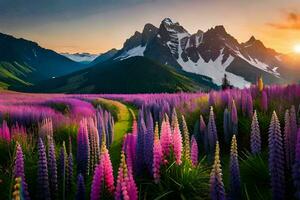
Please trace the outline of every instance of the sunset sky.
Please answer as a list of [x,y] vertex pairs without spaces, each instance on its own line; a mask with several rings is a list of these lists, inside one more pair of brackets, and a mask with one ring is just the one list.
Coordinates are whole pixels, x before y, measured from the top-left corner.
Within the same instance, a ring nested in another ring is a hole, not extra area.
[[80,52],[99,53],[104,52],[112,48],[120,48],[126,39],[132,35],[136,30],[141,31],[145,23],[151,23],[158,26],[163,18],[168,17],[178,22],[186,28],[190,33],[194,33],[199,29],[205,31],[209,28],[220,24],[224,25],[227,31],[241,42],[248,40],[253,35],[258,39],[262,40],[267,47],[271,47],[280,52],[287,53],[292,52],[295,47],[300,45],[300,0],[251,0],[218,0],[124,0],[93,0],[93,1],[81,0],[0,0],[0,32],[9,34],[38,42],[41,46],[61,52]]

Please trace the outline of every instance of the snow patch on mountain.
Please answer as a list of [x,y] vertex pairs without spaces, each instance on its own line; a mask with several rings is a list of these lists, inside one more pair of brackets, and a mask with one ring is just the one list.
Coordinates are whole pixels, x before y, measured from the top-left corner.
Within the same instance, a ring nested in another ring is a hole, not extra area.
[[138,56],[144,56],[144,52],[146,48],[146,45],[144,46],[139,45],[139,46],[133,48],[127,51],[125,51],[119,56],[113,59],[116,60],[122,60],[127,59],[131,57]]
[[223,49],[220,50],[220,54],[215,61],[211,60],[207,62],[202,58],[200,54],[198,54],[200,59],[196,62],[194,62],[189,59],[185,62],[180,56],[177,61],[181,66],[183,70],[188,72],[206,76],[212,78],[212,81],[216,84],[220,86],[222,83],[223,78],[225,73],[233,86],[240,88],[248,87],[252,84],[251,83],[247,81],[242,77],[236,75],[232,73],[226,71],[226,69],[231,63],[234,59],[234,57],[230,55],[224,63],[222,63],[223,57]]
[[94,59],[98,57],[98,54],[82,53],[77,53],[73,54],[67,53],[62,53],[60,54],[76,62],[84,62],[88,63],[93,61]]
[[272,67],[268,65],[267,64],[262,62],[255,58],[254,60],[251,56],[248,56],[249,58],[244,57],[241,53],[240,51],[235,51],[236,55],[244,60],[253,66],[258,68],[264,71],[272,74],[276,76],[276,77],[280,77],[280,73],[277,72],[277,67]]

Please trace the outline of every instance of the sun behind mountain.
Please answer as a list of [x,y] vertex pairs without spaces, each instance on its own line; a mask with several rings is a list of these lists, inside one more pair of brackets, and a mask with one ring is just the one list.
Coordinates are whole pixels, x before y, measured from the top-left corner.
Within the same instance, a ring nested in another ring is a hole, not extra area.
[[300,44],[296,44],[294,47],[294,52],[298,54],[300,54]]

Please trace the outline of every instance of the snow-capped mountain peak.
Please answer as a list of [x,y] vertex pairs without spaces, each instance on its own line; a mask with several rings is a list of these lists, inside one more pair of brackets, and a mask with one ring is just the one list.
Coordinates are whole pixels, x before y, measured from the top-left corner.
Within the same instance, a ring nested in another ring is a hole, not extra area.
[[225,27],[221,25],[216,26],[204,32],[200,30],[193,34],[191,34],[182,26],[177,22],[175,22],[169,18],[165,18],[158,28],[151,24],[146,24],[142,33],[137,32],[124,43],[124,47],[115,55],[114,60],[123,60],[135,56],[144,56],[152,59],[162,64],[167,64],[184,73],[195,74],[210,78],[214,84],[221,85],[224,74],[226,74],[234,86],[241,87],[247,86],[256,81],[259,76],[263,75],[266,82],[280,82],[282,79],[280,69],[282,64],[278,58],[280,54],[271,49],[266,48],[261,41],[252,36],[246,43],[240,43],[226,31]]
[[73,53],[75,54],[67,53],[62,53],[60,54],[74,61],[84,63],[89,63],[93,61],[97,56],[98,58],[98,54],[82,53]]

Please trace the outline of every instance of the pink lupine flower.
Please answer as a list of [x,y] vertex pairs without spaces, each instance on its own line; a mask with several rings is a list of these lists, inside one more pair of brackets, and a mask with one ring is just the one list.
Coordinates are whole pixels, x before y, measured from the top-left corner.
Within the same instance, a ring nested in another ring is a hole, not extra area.
[[8,127],[7,122],[4,120],[2,124],[2,128],[1,126],[0,129],[2,129],[1,131],[1,135],[2,139],[9,142],[11,139],[10,131]]
[[162,149],[162,150],[164,157],[168,157],[169,156],[172,145],[172,133],[170,124],[168,119],[162,122],[161,128],[160,141]]
[[115,200],[137,200],[138,198],[138,193],[136,185],[133,178],[132,171],[127,168],[125,156],[124,151],[122,151],[121,156],[121,160],[118,173],[117,184],[115,194]]
[[176,119],[174,123],[173,138],[173,149],[176,162],[177,165],[180,165],[182,162],[181,158],[182,154],[182,138],[181,133],[179,127],[178,121]]

